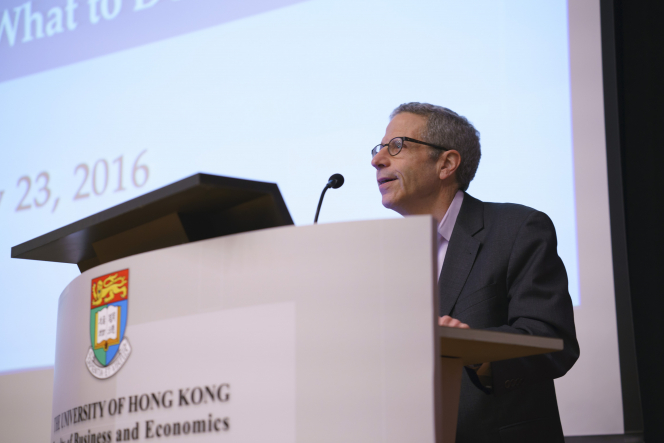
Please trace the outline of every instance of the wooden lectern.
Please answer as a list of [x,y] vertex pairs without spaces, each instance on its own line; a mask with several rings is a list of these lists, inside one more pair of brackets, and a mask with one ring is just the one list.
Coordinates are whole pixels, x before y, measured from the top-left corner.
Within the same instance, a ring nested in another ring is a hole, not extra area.
[[562,340],[475,330],[450,329],[437,326],[438,301],[433,220],[430,216],[294,227],[276,186],[199,174],[11,249],[14,257],[77,263],[83,272],[64,289],[59,301],[51,441],[94,435],[97,441],[167,438],[172,441],[216,441],[232,433],[233,441],[312,442],[454,442],[463,365],[504,359],[562,350]]

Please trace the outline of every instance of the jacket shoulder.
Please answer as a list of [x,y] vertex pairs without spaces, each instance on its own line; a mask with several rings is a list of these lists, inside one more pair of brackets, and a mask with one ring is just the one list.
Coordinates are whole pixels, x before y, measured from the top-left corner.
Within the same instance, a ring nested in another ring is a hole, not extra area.
[[484,206],[485,213],[487,216],[502,217],[522,218],[524,219],[530,216],[534,213],[538,213],[539,211],[531,207],[519,204],[511,203],[482,202]]
[[483,202],[467,194],[466,197],[469,201],[469,206],[477,208],[473,212],[478,215],[480,214],[485,228],[498,225],[501,226],[516,228],[521,226],[528,220],[535,221],[535,220],[543,222],[548,225],[552,225],[550,218],[544,213],[531,207],[519,204],[509,203]]
[[468,200],[468,205],[477,209],[481,207],[481,211],[483,212],[485,217],[496,217],[500,218],[504,217],[525,219],[534,213],[545,214],[536,209],[515,203],[503,203],[485,202],[476,198],[469,194],[465,194],[464,201]]

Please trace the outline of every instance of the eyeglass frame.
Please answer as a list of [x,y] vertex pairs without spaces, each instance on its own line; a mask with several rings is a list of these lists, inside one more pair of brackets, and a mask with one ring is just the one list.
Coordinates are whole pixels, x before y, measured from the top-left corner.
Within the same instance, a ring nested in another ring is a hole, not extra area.
[[[421,144],[445,151],[452,150],[449,148],[447,148],[436,145],[408,137],[402,136],[398,136],[391,139],[388,143],[384,144],[379,144],[375,146],[372,150],[372,158],[376,156],[383,148],[383,147],[387,147],[389,155],[394,156],[398,155],[401,151],[403,147],[403,142],[407,141],[416,143]],[[402,145],[396,153],[392,154],[389,150],[389,144],[396,139],[402,139]]]

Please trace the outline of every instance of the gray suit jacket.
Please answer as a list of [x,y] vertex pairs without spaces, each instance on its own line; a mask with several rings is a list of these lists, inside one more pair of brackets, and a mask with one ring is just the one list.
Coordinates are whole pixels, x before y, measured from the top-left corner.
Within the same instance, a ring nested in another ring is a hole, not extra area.
[[475,328],[561,338],[565,341],[563,351],[543,355],[492,363],[494,393],[487,395],[473,385],[467,374],[463,375],[457,435],[457,442],[525,442],[564,442],[557,405],[553,379],[562,376],[572,367],[579,355],[579,347],[576,339],[572,303],[568,292],[567,271],[558,255],[555,229],[548,216],[531,208],[513,204],[484,203],[466,194],[451,237],[439,281],[440,293],[440,315],[449,315]]

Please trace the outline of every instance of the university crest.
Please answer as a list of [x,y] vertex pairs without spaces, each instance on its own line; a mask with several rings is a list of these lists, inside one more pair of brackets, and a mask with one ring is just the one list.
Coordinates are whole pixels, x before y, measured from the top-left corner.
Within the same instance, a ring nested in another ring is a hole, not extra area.
[[91,345],[86,357],[86,365],[93,376],[100,379],[106,379],[117,373],[127,360],[131,350],[129,343],[124,335],[127,323],[128,305],[128,288],[129,270],[125,269],[93,279],[91,283],[91,292],[90,331]]

